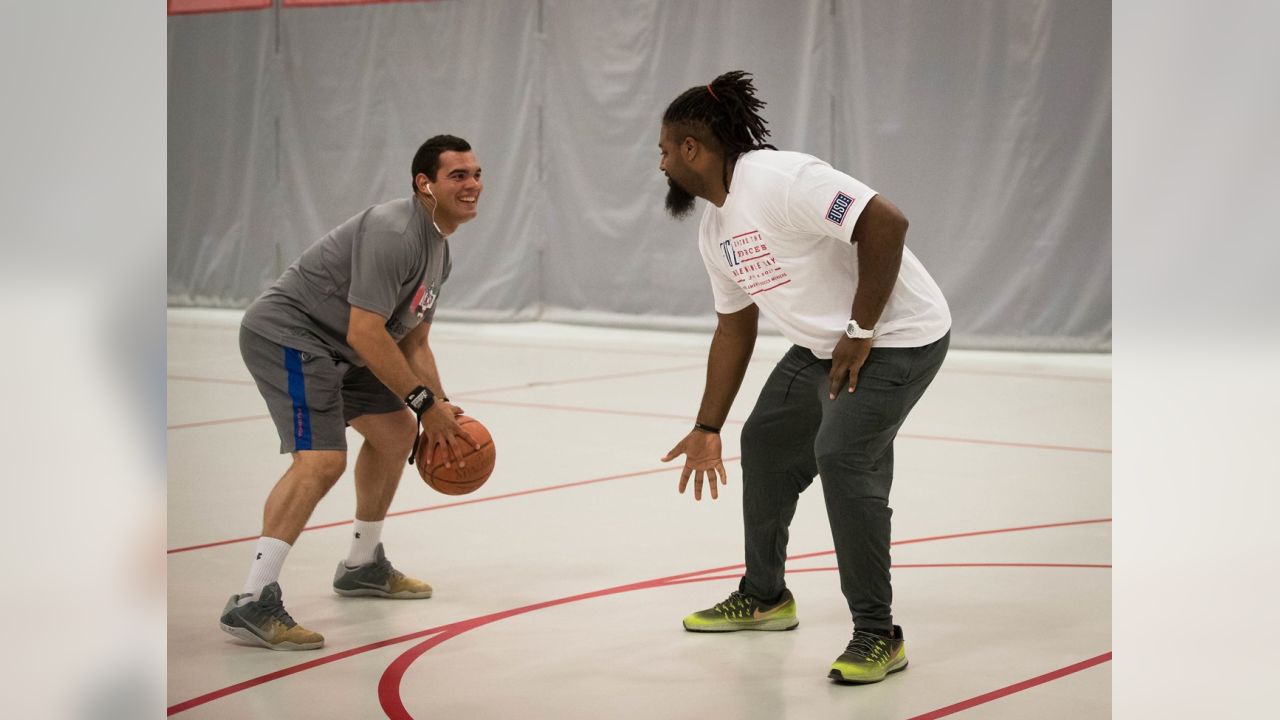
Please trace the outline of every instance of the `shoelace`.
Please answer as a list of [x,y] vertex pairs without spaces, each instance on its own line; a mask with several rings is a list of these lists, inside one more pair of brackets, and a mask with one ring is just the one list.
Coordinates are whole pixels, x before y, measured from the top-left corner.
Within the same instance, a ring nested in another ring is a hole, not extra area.
[[379,561],[372,567],[372,571],[379,577],[386,576],[389,582],[393,582],[404,575],[393,567],[388,559],[384,556],[381,561]]
[[715,605],[714,610],[725,615],[736,615],[750,606],[747,597],[739,591],[733,591],[729,597],[724,601]]
[[286,628],[292,628],[297,624],[285,609],[282,602],[278,600],[273,602],[264,602],[259,605],[260,608],[284,624]]
[[887,639],[871,633],[863,632],[855,632],[847,646],[845,652],[871,661],[882,662],[888,659],[888,644]]

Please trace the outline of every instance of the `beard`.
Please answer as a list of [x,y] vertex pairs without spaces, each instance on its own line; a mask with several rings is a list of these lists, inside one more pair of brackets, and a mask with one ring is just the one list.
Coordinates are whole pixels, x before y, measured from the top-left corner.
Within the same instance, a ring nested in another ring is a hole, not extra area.
[[673,179],[668,178],[669,189],[665,201],[666,209],[673,218],[680,220],[688,216],[694,208],[696,197],[677,184]]

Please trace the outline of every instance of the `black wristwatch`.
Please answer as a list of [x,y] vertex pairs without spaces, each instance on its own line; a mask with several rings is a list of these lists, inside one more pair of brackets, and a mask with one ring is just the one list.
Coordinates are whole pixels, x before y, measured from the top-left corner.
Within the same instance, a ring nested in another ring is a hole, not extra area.
[[425,412],[432,407],[435,401],[435,396],[431,389],[425,386],[419,386],[405,397],[405,404],[419,417]]

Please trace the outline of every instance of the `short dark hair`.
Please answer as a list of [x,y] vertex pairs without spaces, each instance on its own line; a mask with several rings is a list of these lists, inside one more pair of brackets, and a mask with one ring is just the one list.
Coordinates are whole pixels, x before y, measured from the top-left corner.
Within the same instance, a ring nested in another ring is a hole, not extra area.
[[416,193],[416,176],[420,173],[424,174],[434,183],[439,167],[439,157],[445,151],[466,152],[473,150],[471,146],[465,139],[450,135],[438,135],[430,138],[421,145],[415,154],[411,167],[411,185]]
[[746,151],[764,148],[777,149],[765,142],[770,133],[766,121],[758,113],[766,104],[756,97],[751,75],[743,71],[730,71],[719,76],[707,85],[696,86],[687,90],[670,103],[663,115],[663,125],[675,125],[684,133],[694,136],[702,143],[715,146],[729,160]]

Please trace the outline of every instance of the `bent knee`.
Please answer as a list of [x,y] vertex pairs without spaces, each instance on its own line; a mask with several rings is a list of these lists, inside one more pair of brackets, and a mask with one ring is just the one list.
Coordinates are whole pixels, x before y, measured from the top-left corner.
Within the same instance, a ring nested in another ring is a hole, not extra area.
[[363,435],[366,447],[375,453],[403,458],[409,455],[418,432],[418,418],[406,408],[400,411],[373,416],[364,416],[352,422],[352,426]]
[[823,482],[824,490],[838,490],[846,496],[887,500],[892,482],[892,473],[890,469],[880,466],[874,459],[859,453],[846,451],[819,454],[817,458],[818,470]]
[[293,469],[304,477],[323,483],[329,486],[334,485],[346,469],[347,455],[345,451],[301,451],[294,454]]
[[399,457],[407,457],[412,450],[413,444],[418,435],[418,419],[410,412],[406,411],[395,416],[395,421],[390,423],[382,434],[377,438],[372,440],[372,444],[378,449]]

